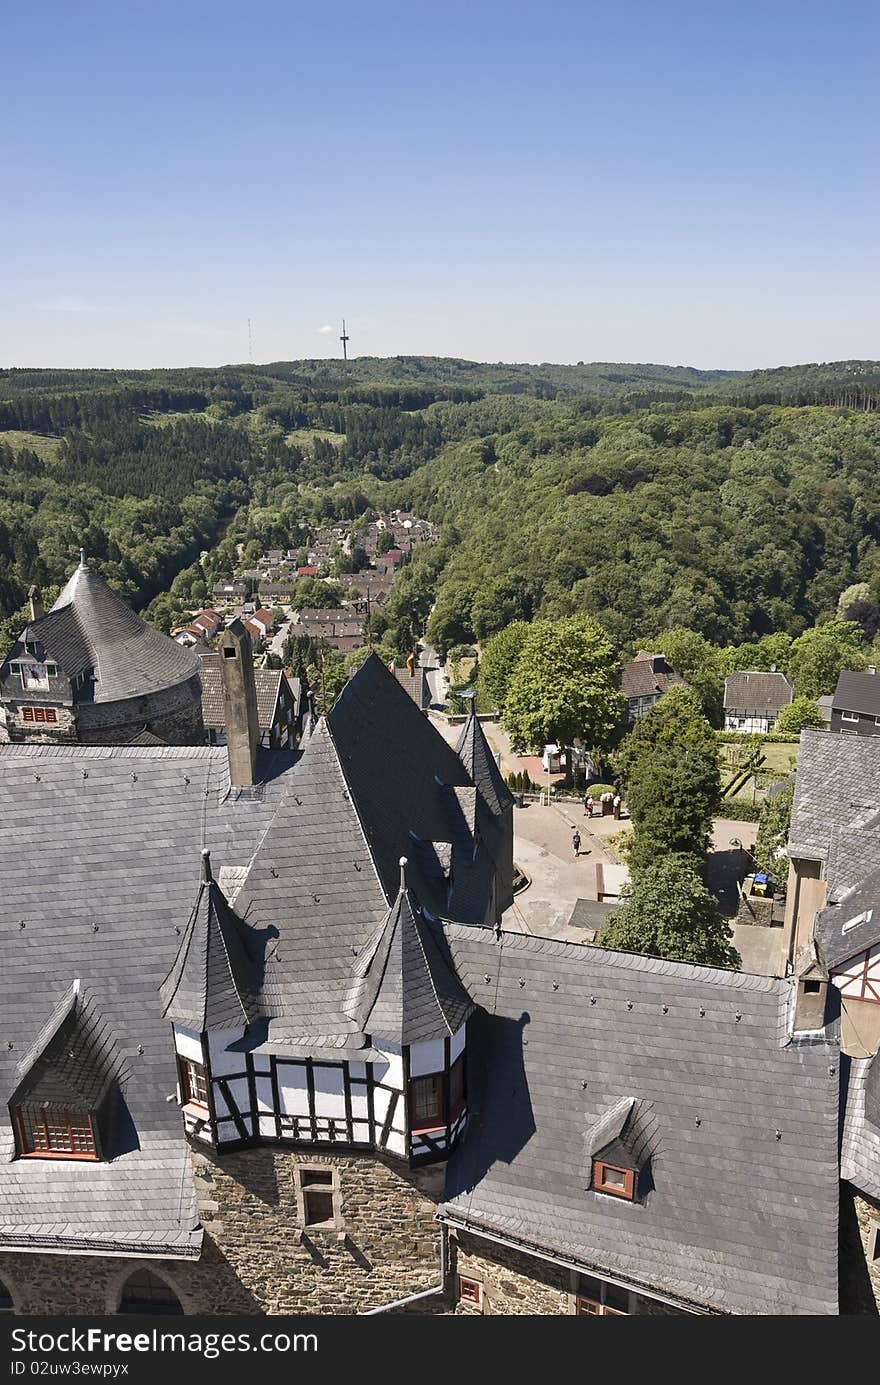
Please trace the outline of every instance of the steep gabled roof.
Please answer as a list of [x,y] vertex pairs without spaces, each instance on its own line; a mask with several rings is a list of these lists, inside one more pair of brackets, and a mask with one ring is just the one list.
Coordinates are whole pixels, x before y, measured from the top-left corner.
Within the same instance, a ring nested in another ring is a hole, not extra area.
[[[835,867],[841,890],[855,886],[868,870],[880,864],[875,847],[880,834],[880,736],[845,736],[818,729],[805,729],[801,734],[789,839],[791,856],[829,860],[833,844],[835,857],[842,857]],[[841,851],[849,858],[845,863]]]
[[93,1111],[97,1109],[112,1084],[120,1079],[123,1065],[110,1031],[99,1015],[93,1003],[83,996],[79,980],[75,980],[62,997],[20,1061],[16,1070],[17,1084],[11,1099],[13,1104],[56,1106]]
[[381,925],[361,953],[353,970],[353,982],[344,1006],[362,1032],[408,1045],[442,1038],[457,1032],[475,1007],[442,954],[416,899],[407,888],[405,877],[406,858],[401,858],[401,889]]
[[197,898],[172,968],[159,989],[163,1016],[200,1032],[210,1028],[234,1028],[248,1025],[255,1016],[253,968],[245,950],[235,917],[211,871],[209,850],[202,850],[202,875]]
[[[219,653],[212,650],[200,654],[200,675],[202,690],[202,708],[203,720],[206,727],[216,729],[225,729],[225,704]],[[254,675],[260,733],[271,730],[276,720],[282,680],[285,675],[283,669],[254,668]]]
[[494,815],[499,815],[512,806],[513,798],[504,781],[479,720],[472,705],[469,717],[463,728],[456,745],[456,751],[469,776]]
[[94,668],[96,677],[92,698],[95,702],[114,701],[167,689],[183,682],[198,671],[198,655],[146,624],[84,559],[64,587],[51,611],[29,623],[16,648],[34,642],[72,679]]
[[831,902],[817,915],[814,935],[817,948],[826,968],[835,968],[880,942],[880,869],[875,869],[857,886],[843,894],[837,901]]
[[636,1170],[640,1170],[652,1152],[656,1139],[656,1122],[651,1104],[632,1097],[624,1097],[599,1116],[590,1126],[587,1133],[587,1154],[591,1160],[601,1156],[605,1161]]

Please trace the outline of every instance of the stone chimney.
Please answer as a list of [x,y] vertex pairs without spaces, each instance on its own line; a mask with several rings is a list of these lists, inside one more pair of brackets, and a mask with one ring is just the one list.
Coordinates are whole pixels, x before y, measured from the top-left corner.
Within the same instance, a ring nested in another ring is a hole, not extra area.
[[33,583],[28,590],[28,597],[30,606],[31,620],[35,621],[41,618],[44,614],[44,610],[41,593],[39,586]]
[[255,783],[255,766],[260,737],[251,638],[240,619],[234,619],[218,640],[224,693],[224,712],[231,786],[242,787]]
[[818,1031],[824,1028],[828,991],[828,974],[817,958],[813,946],[808,946],[795,961],[795,982],[796,988],[792,1029],[793,1033]]

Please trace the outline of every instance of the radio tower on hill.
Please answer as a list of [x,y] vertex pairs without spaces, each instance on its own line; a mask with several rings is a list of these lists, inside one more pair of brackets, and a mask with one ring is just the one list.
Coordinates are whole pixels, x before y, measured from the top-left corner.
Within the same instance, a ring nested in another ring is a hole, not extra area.
[[347,344],[350,339],[346,331],[345,320],[343,319],[342,324],[343,330],[339,340],[342,342],[344,359],[347,361]]

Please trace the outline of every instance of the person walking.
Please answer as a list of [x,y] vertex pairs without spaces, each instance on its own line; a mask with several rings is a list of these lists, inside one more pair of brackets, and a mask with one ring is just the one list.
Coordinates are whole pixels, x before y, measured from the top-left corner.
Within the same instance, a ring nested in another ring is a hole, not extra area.
[[588,795],[585,801],[585,809],[586,815],[590,818],[592,818],[593,814],[594,801],[592,795]]
[[575,857],[578,858],[580,853],[581,839],[579,832],[575,829],[572,839],[572,843],[574,850]]

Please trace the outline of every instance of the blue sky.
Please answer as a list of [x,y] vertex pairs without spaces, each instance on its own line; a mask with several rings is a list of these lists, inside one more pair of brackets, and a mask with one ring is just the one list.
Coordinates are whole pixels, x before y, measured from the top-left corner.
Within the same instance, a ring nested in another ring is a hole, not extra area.
[[523,361],[620,360],[737,368],[879,355],[877,269],[880,198],[875,166],[880,7],[857,0],[740,0],[736,3],[452,0],[334,3],[131,0],[103,3],[33,0],[4,13],[4,209],[0,222],[0,362],[4,365],[181,365],[247,360],[250,317],[255,361],[336,355],[340,317],[346,316],[354,355],[419,353]]

